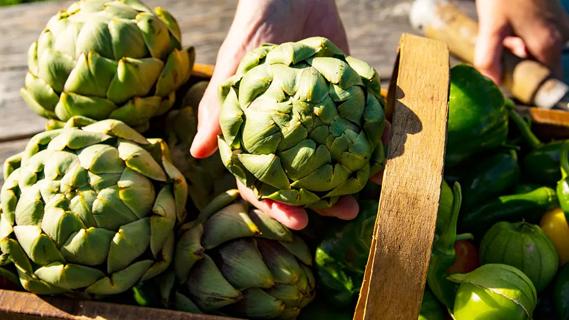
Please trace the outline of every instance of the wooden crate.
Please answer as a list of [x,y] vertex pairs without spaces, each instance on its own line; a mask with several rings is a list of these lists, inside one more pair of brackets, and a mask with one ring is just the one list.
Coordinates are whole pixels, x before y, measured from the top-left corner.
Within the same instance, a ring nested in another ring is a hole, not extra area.
[[[386,113],[392,124],[392,133],[379,203],[380,213],[377,218],[364,280],[354,319],[417,319],[422,299],[431,252],[442,181],[447,117],[448,113],[449,55],[446,45],[441,42],[405,34],[400,39],[400,49],[392,76],[387,100]],[[132,319],[205,320],[226,318],[94,301],[76,300],[60,297],[43,297],[24,292],[0,290],[0,319]],[[208,78],[213,70],[211,66],[195,65],[195,77]]]

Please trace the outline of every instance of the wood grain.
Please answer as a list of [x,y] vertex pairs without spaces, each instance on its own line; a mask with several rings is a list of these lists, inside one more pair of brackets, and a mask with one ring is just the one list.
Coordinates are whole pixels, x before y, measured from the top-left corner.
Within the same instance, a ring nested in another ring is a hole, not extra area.
[[48,320],[102,320],[106,319],[135,320],[147,319],[156,320],[228,320],[236,318],[231,318],[216,316],[210,316],[169,310],[150,308],[142,308],[134,306],[86,300],[76,300],[54,297],[41,297],[29,293],[6,290],[0,290],[0,319],[37,320],[37,319]]
[[395,90],[389,91],[396,96],[388,97],[388,103],[393,103],[393,135],[389,146],[388,159],[383,178],[383,185],[374,235],[374,241],[366,269],[369,278],[364,286],[367,291],[362,290],[355,319],[417,319],[420,309],[433,240],[442,180],[448,110],[449,70],[449,54],[446,45],[441,42],[405,34],[401,38]]

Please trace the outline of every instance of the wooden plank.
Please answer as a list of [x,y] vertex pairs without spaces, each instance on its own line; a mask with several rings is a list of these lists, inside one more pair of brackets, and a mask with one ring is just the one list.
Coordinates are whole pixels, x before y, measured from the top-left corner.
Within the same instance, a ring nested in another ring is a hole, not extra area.
[[48,320],[102,320],[106,319],[135,320],[145,319],[158,320],[213,320],[236,319],[226,317],[202,315],[170,310],[150,308],[143,308],[135,306],[85,300],[74,300],[66,298],[52,297],[42,297],[29,293],[6,290],[0,290],[0,319],[37,320],[37,319]]
[[395,89],[389,92],[395,95],[388,98],[388,103],[393,103],[393,135],[389,146],[388,159],[383,178],[383,185],[374,235],[374,242],[366,269],[368,275],[367,292],[362,290],[354,319],[417,319],[421,304],[434,234],[442,180],[448,110],[449,54],[445,43],[405,34],[401,37],[398,67],[396,74]]

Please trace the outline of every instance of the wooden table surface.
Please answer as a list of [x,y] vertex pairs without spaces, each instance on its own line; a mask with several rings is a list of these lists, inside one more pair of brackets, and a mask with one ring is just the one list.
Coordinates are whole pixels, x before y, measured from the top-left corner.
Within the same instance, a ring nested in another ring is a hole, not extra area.
[[[42,130],[45,120],[34,113],[25,105],[19,94],[19,89],[23,86],[26,69],[26,53],[29,46],[36,39],[50,17],[60,9],[66,7],[70,1],[52,1],[1,8],[0,13],[0,163],[4,162],[7,157],[22,150],[30,136]],[[408,15],[412,4],[412,0],[336,0],[348,35],[352,55],[367,61],[378,70],[383,79],[387,79],[391,73],[398,41],[402,32],[414,32],[408,21]],[[177,19],[183,32],[183,41],[185,46],[192,45],[196,47],[198,63],[214,64],[217,51],[230,25],[237,0],[145,0],[149,6],[161,6],[172,12]],[[461,5],[471,8],[473,3],[462,1]]]

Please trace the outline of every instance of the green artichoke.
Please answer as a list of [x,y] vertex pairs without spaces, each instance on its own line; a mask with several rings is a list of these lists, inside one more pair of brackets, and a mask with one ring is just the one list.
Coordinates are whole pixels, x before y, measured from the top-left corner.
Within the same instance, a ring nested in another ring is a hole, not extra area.
[[296,318],[302,308],[314,298],[315,281],[311,270],[312,258],[309,249],[303,241],[282,225],[257,209],[250,208],[248,204],[238,199],[238,190],[230,190],[215,198],[200,214],[198,219],[188,224],[185,231],[177,243],[174,259],[175,272],[178,285],[174,291],[172,303],[176,309],[194,312],[216,313],[251,318]]
[[148,127],[148,120],[154,116],[163,114],[174,105],[176,89],[188,80],[193,62],[193,50],[186,51],[181,49],[181,32],[175,19],[165,10],[157,8],[153,11],[138,0],[80,0],[52,17],[36,42],[32,44],[28,52],[28,71],[21,95],[33,111],[46,118],[65,121],[74,116],[83,116],[97,120],[118,119],[142,131]]
[[235,188],[235,178],[225,168],[222,163],[218,152],[206,159],[196,159],[189,154],[189,150],[197,131],[197,108],[203,94],[208,84],[208,81],[200,81],[191,86],[184,97],[180,109],[174,109],[169,112],[166,123],[165,130],[167,134],[167,141],[171,151],[173,164],[180,170],[187,180],[189,187],[189,194],[193,204],[200,210],[213,200],[213,198],[227,190]]
[[23,152],[7,160],[4,167],[5,182],[0,192],[2,212],[0,219],[0,247],[3,253],[8,255],[17,269],[22,286],[27,290],[39,294],[51,294],[66,293],[93,296],[116,294],[128,289],[139,281],[158,275],[168,267],[172,259],[174,247],[175,225],[184,219],[187,187],[184,177],[169,161],[165,144],[159,141],[149,141],[134,130],[118,120],[93,121],[85,118],[71,118],[63,129],[43,132],[33,137]]
[[225,166],[241,181],[256,192],[260,199],[271,199],[289,204],[315,208],[332,206],[340,196],[359,192],[365,185],[369,177],[379,171],[385,159],[381,138],[384,126],[384,115],[380,90],[379,76],[375,70],[363,61],[347,56],[330,41],[319,36],[297,42],[278,45],[266,44],[246,54],[239,66],[236,75],[232,77],[221,87],[222,109],[220,116],[220,124],[223,135],[219,140],[220,153]]

